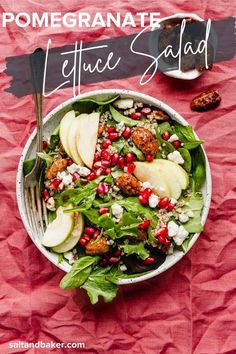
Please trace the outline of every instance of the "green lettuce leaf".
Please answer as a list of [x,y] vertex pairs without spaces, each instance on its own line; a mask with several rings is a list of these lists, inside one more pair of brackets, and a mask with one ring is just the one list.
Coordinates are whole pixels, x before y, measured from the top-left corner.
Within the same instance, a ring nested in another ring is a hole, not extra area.
[[188,219],[190,220],[187,223],[183,224],[184,228],[190,233],[200,233],[203,229],[203,227],[201,223],[201,217],[202,211],[204,204],[203,199],[201,193],[192,193],[186,198],[184,198],[185,204],[183,208],[182,207],[183,212],[187,212],[191,211],[193,213],[193,217]]
[[116,95],[105,101],[96,101],[98,100],[88,98],[82,99],[74,103],[72,106],[76,113],[76,115],[82,114],[83,113],[92,113],[92,111],[96,109],[100,106],[103,106],[108,105],[116,100],[119,96],[120,95]]
[[143,242],[138,242],[140,243],[132,244],[127,244],[119,245],[119,247],[126,255],[137,254],[139,258],[143,259],[143,260],[147,258],[149,256],[149,252],[145,249]]

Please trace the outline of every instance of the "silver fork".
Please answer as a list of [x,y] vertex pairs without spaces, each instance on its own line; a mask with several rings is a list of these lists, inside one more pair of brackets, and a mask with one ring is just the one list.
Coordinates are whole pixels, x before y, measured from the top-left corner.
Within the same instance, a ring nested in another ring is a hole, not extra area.
[[44,230],[44,220],[47,227],[48,222],[46,204],[42,199],[40,193],[38,180],[39,174],[41,167],[41,160],[37,154],[37,152],[42,152],[42,142],[43,138],[42,127],[42,93],[41,86],[40,67],[41,63],[37,62],[38,56],[33,55],[43,50],[38,47],[30,57],[31,70],[32,74],[32,80],[33,84],[36,113],[37,130],[36,131],[36,159],[35,164],[33,168],[29,174],[25,176],[24,183],[24,189],[26,210],[29,223],[32,230],[33,234],[43,234]]

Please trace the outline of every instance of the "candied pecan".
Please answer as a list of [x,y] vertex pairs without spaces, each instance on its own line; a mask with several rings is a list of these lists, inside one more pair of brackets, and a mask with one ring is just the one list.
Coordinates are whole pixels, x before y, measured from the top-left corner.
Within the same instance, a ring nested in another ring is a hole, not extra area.
[[215,108],[220,104],[221,100],[221,98],[217,90],[209,90],[200,94],[194,98],[191,102],[191,109],[195,111],[206,111]]
[[93,239],[88,242],[85,246],[85,250],[86,254],[97,255],[107,253],[109,250],[109,245],[107,244],[107,240],[104,236],[100,238],[102,239],[96,240],[97,239],[93,240]]
[[[142,127],[139,127],[134,129],[131,135],[131,137],[135,145],[145,154],[149,154],[154,155],[157,153],[158,149],[157,141],[156,140],[152,133],[147,129]],[[159,112],[163,113],[162,111]]]
[[61,172],[65,170],[67,166],[67,160],[64,158],[58,157],[60,158],[56,158],[52,164],[47,170],[45,175],[46,179],[50,179],[55,178],[58,172]]
[[117,185],[118,185],[124,194],[131,195],[136,195],[140,193],[141,187],[139,182],[137,179],[137,178],[130,174],[124,173],[123,175],[119,176],[116,180]]
[[169,120],[169,116],[161,110],[153,110],[150,116],[151,116],[151,118],[158,120],[167,121]]

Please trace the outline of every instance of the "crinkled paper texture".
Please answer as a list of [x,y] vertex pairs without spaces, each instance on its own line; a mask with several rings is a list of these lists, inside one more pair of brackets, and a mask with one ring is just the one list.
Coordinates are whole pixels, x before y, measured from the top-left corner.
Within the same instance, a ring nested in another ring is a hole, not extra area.
[[[96,353],[177,354],[223,354],[236,353],[235,324],[236,303],[235,299],[236,267],[235,247],[236,221],[236,134],[235,91],[235,64],[234,60],[215,65],[212,71],[191,82],[177,81],[159,73],[147,86],[139,86],[139,77],[81,87],[83,92],[104,88],[127,88],[152,95],[172,106],[192,124],[200,138],[204,140],[212,171],[213,185],[212,203],[205,230],[191,251],[174,267],[156,278],[136,285],[121,287],[117,298],[113,303],[91,306],[84,291],[63,291],[57,286],[64,273],[49,262],[36,248],[27,235],[18,213],[15,194],[15,181],[18,160],[25,143],[35,125],[33,97],[29,96],[19,99],[3,91],[10,85],[10,78],[1,73],[1,91],[0,105],[1,109],[0,134],[1,160],[0,169],[1,201],[0,296],[0,353],[13,353],[8,347],[10,341],[26,341],[85,342],[87,348],[78,352]],[[9,1],[1,0],[1,11],[39,11],[86,11],[91,12],[111,10],[115,12],[160,11],[163,17],[178,12],[194,12],[204,18],[220,19],[229,16],[235,16],[234,2],[224,0],[192,2],[188,1],[119,1],[115,2],[62,0],[39,1],[35,0]],[[90,41],[133,33],[139,29],[92,29],[88,30],[42,29],[20,29],[11,26],[1,31],[0,40],[1,72],[5,69],[5,57],[29,53],[39,46],[46,47],[48,38],[52,38],[54,47],[70,44],[79,39]],[[196,95],[207,88],[218,88],[223,100],[218,109],[205,113],[195,113],[190,110],[189,101]],[[73,95],[69,87],[44,100],[44,114]],[[16,353],[45,353],[50,351],[18,349]],[[68,353],[76,351],[58,349],[56,353]]]

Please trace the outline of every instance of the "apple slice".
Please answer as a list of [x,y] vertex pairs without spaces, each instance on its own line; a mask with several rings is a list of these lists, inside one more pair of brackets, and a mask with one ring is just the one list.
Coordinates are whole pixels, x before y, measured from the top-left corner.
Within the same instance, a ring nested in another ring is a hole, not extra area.
[[75,216],[75,219],[74,228],[71,234],[64,242],[59,245],[52,248],[53,251],[57,253],[63,253],[69,251],[74,248],[74,247],[78,242],[83,232],[84,226],[84,219],[82,214],[81,213],[77,216]]
[[73,205],[68,205],[70,206],[64,207],[60,206],[57,210],[56,214],[56,218],[49,224],[45,232],[42,240],[42,244],[47,247],[53,247],[57,246],[66,240],[70,235],[74,227],[74,213],[64,213],[64,210],[71,209]]
[[60,125],[59,134],[61,143],[66,153],[72,158],[69,147],[68,143],[68,139],[69,133],[71,126],[75,119],[75,113],[72,109],[72,111],[67,112],[62,119],[60,123]]
[[69,155],[73,160],[76,164],[83,165],[83,162],[77,150],[77,134],[79,123],[79,119],[83,116],[87,116],[87,114],[82,114],[78,116],[74,118],[74,119],[72,122],[68,131],[67,142],[69,150]]
[[160,167],[160,173],[162,176],[162,177],[166,182],[168,186],[170,193],[170,197],[176,199],[177,201],[180,196],[182,191],[182,190],[181,186],[177,178],[167,169],[162,165]]
[[161,167],[156,164],[147,162],[136,162],[138,161],[134,162],[136,167],[134,171],[134,175],[142,182],[148,182],[153,186],[153,190],[158,196],[162,198],[168,196],[166,197],[171,197],[171,194],[169,189],[168,184],[165,179],[162,175],[161,171]]
[[188,187],[189,183],[189,176],[185,170],[179,165],[171,161],[162,159],[155,159],[153,162],[159,165],[160,165],[164,166],[165,170],[166,171],[170,171],[171,174],[175,176],[178,180],[182,189],[186,189]]
[[77,144],[77,150],[82,159],[85,164],[86,165],[90,168],[92,167],[95,151],[97,142],[99,122],[99,113],[95,112],[95,113],[81,115],[79,119],[78,127],[76,136]]

